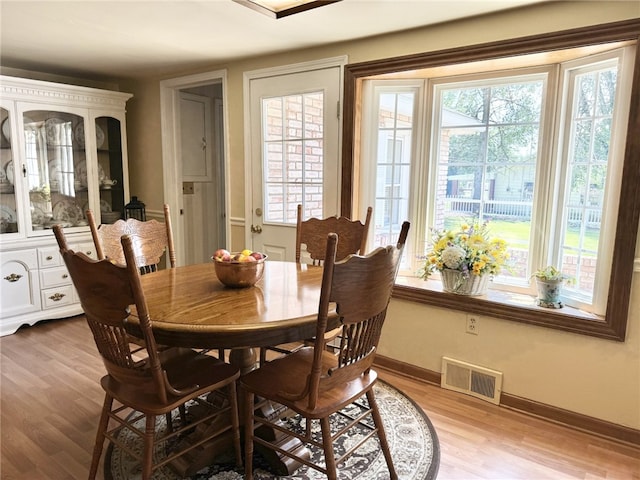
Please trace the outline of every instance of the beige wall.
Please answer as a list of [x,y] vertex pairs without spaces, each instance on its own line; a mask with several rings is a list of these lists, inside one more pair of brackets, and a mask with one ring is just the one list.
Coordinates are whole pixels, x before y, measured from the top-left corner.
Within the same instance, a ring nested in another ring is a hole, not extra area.
[[[441,356],[446,355],[504,372],[504,392],[640,430],[640,273],[635,273],[627,336],[624,344],[486,317],[481,318],[478,336],[464,334],[464,313],[419,305],[405,301],[393,301],[380,350],[380,354],[435,371],[440,371]],[[231,210],[231,217],[243,218],[244,214],[243,86],[242,75],[246,71],[344,55],[348,55],[350,63],[487,42],[640,17],[638,2],[582,2],[554,2],[508,12],[430,27],[382,37],[220,65],[212,65],[207,71],[226,69],[228,73],[228,101]],[[145,82],[122,82],[121,89],[135,94],[128,108],[128,125],[131,181],[131,191],[145,201],[149,209],[160,210],[162,203],[162,160],[159,112],[159,78]],[[234,227],[232,247],[244,243],[244,231]],[[199,72],[176,72],[175,77]]]
[[134,95],[127,103],[127,134],[130,187],[130,194],[139,197],[145,204],[147,209],[162,211],[163,202],[163,184],[160,106],[159,95],[160,90],[158,82],[154,80],[143,82],[129,83],[123,82],[119,88]]

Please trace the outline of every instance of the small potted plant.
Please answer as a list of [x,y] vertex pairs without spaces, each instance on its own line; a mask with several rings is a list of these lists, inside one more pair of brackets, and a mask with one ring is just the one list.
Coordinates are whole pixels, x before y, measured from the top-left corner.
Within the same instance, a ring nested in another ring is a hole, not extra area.
[[538,293],[538,297],[536,301],[536,305],[548,308],[562,308],[563,304],[560,300],[560,296],[562,285],[573,281],[573,277],[565,274],[555,267],[550,265],[533,273],[531,277],[535,277]]

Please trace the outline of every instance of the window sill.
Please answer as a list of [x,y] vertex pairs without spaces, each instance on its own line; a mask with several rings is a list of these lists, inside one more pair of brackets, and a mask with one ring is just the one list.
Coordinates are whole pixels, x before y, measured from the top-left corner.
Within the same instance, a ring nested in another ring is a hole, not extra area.
[[543,327],[614,340],[622,340],[615,334],[607,323],[605,318],[567,306],[561,309],[551,309],[535,306],[535,298],[531,296],[489,289],[488,294],[481,296],[465,296],[463,302],[460,295],[444,292],[440,282],[436,280],[425,280],[416,277],[398,276],[393,292],[393,298],[407,300],[429,305],[494,317]]

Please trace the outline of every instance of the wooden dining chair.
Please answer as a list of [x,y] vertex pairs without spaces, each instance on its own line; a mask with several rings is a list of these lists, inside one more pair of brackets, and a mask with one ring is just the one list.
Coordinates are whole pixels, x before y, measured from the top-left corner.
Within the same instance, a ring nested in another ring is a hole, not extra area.
[[[190,349],[172,348],[165,351],[158,350],[135,256],[133,239],[126,235],[121,240],[126,265],[118,265],[106,259],[96,261],[69,249],[62,228],[55,225],[54,232],[63,258],[79,296],[84,313],[107,372],[100,382],[106,394],[97,432],[89,478],[95,479],[105,440],[111,442],[141,462],[143,480],[147,480],[157,468],[170,462],[174,465],[190,465],[190,455],[214,442],[234,448],[237,465],[242,465],[236,384],[239,374],[238,369],[212,356],[200,354]],[[144,339],[144,346],[132,351],[126,324],[133,321],[139,322]],[[121,441],[118,433],[125,429],[132,431],[135,437],[143,439],[142,452]],[[167,452],[167,456],[154,463],[154,453],[160,443]],[[166,428],[156,430],[156,416],[165,416],[168,421]],[[171,412],[175,410],[182,413],[172,422]]]
[[[338,236],[332,232],[328,237],[314,346],[306,346],[293,353],[273,360],[242,377],[239,382],[245,421],[245,479],[251,479],[254,444],[273,450],[323,473],[331,480],[337,479],[337,465],[353,453],[355,447],[337,458],[333,447],[334,441],[355,425],[368,429],[363,441],[377,434],[392,480],[397,478],[373,389],[378,377],[372,366],[410,224],[405,221],[396,246],[380,247],[366,256],[352,255],[341,261],[336,261]],[[267,438],[259,437],[260,426],[265,425],[280,431],[286,427],[276,418],[256,414],[255,406],[260,408],[263,402],[281,404],[305,418],[305,432],[286,431],[287,435],[324,450],[324,467],[290,452],[285,452]],[[343,334],[337,356],[328,352],[325,347],[330,305],[335,305],[336,312],[343,327]],[[333,414],[348,417],[345,427],[338,431],[331,432],[329,419]],[[356,405],[361,412],[355,417],[350,417],[343,409],[350,405]],[[319,420],[322,440],[312,437],[312,424]],[[373,426],[362,421],[370,415],[373,420]],[[366,395],[367,402],[358,401]]]
[[[372,207],[368,207],[364,223],[358,220],[352,220],[343,216],[333,216],[322,219],[316,218],[303,219],[303,206],[298,203],[297,210],[296,245],[295,258],[297,263],[302,263],[304,253],[311,260],[312,265],[321,265],[325,257],[327,240],[329,233],[336,233],[339,239],[336,258],[341,259],[350,254],[364,253],[372,214]],[[280,345],[261,348],[259,354],[260,364],[266,363],[269,350],[277,355],[292,353],[301,346],[297,345]],[[333,332],[333,337],[337,338],[340,332]],[[312,338],[305,343],[314,343]],[[334,348],[330,342],[328,348]]]
[[[352,220],[343,216],[333,216],[322,219],[316,218],[303,219],[303,210],[302,205],[298,204],[297,210],[296,244],[295,261],[301,263],[303,252],[310,257],[312,264],[317,265],[323,263],[326,250],[327,237],[329,233],[337,233],[339,240],[336,258],[341,259],[352,253],[364,253],[372,214],[372,207],[368,207],[364,223],[358,220]],[[306,249],[302,251],[302,245],[305,245]]]
[[165,204],[163,208],[164,212],[164,224],[155,220],[141,221],[135,219],[119,220],[112,224],[103,224],[97,225],[93,212],[88,209],[86,213],[98,259],[107,258],[119,264],[124,265],[125,259],[121,244],[121,236],[126,235],[131,236],[136,263],[139,267],[142,274],[149,273],[157,271],[162,257],[166,251],[167,264],[172,268],[176,266],[176,257],[170,215],[169,205]]
[[[135,219],[119,220],[112,224],[97,224],[93,211],[89,209],[86,213],[98,259],[108,259],[121,265],[125,265],[125,258],[121,243],[121,236],[126,235],[132,236],[133,248],[136,262],[142,275],[158,271],[162,257],[166,254],[166,260],[171,268],[176,267],[176,257],[170,215],[170,208],[168,204],[164,204],[163,208],[164,214],[164,223],[159,222],[154,219],[146,221],[142,221]],[[167,348],[161,345],[161,349]]]

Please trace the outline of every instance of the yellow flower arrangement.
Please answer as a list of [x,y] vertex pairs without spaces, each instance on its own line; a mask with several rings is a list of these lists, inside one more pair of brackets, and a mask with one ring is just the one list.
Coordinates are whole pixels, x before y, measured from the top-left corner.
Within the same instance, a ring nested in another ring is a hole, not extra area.
[[427,278],[435,271],[441,271],[448,269],[460,271],[466,276],[473,274],[478,276],[486,274],[497,275],[506,264],[509,258],[506,242],[499,238],[491,238],[489,234],[489,228],[487,223],[474,222],[469,224],[462,224],[458,231],[444,230],[433,230],[432,249],[427,255],[424,266],[420,273],[423,278]]

